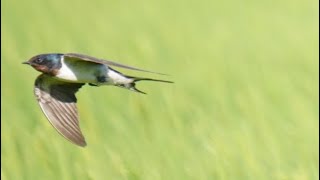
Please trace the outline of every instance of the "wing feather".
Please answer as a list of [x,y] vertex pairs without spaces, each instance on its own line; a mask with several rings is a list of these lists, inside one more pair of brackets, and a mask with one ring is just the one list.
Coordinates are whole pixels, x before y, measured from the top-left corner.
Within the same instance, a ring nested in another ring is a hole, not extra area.
[[104,60],[93,57],[86,55],[75,53],[66,53],[65,55],[64,53],[64,58],[67,58],[69,60],[75,60],[86,61],[100,64],[104,64],[112,66],[114,66],[127,69],[139,71],[151,73],[163,75],[168,75],[166,74],[160,73],[147,70],[145,70],[138,68],[122,64],[118,63],[108,60]]
[[47,75],[43,74],[36,79],[34,92],[40,106],[43,112],[49,121],[56,130],[64,137],[71,142],[80,146],[86,146],[86,142],[79,125],[77,109],[76,103],[77,99],[76,100],[75,94],[78,90],[84,83],[68,83],[57,80]]

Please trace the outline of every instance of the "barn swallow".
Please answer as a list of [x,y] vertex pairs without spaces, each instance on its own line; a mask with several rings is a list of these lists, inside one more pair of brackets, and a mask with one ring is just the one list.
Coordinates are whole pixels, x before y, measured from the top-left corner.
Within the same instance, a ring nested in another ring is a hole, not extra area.
[[58,53],[52,53],[50,54],[43,54],[37,55],[22,64],[28,64],[38,71],[42,72],[42,74],[38,76],[35,82],[34,92],[37,100],[44,114],[55,129],[65,138],[75,144],[83,147],[86,146],[86,142],[79,125],[79,120],[76,103],[77,99],[75,95],[80,88],[87,83],[92,86],[111,85],[146,94],[135,87],[135,83],[142,80],[163,82],[168,83],[174,83],[170,81],[130,76],[121,73],[110,67],[111,66],[152,73],[161,74],[121,64],[111,61],[99,59],[91,56],[74,53],[68,53],[64,54]]

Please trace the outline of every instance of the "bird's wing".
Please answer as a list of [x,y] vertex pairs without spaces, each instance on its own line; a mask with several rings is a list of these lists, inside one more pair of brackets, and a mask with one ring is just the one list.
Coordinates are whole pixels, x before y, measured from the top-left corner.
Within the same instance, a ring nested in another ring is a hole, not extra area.
[[86,61],[87,61],[100,64],[104,64],[112,66],[114,66],[127,69],[139,71],[145,72],[158,74],[162,75],[166,75],[166,74],[155,72],[150,71],[141,69],[139,68],[129,66],[118,63],[112,61],[99,59],[97,58],[86,55],[75,53],[66,53],[68,54],[64,54],[64,58],[68,60],[76,60],[81,61],[79,60]]
[[49,76],[44,74],[42,74],[36,79],[35,84],[34,92],[40,106],[43,112],[46,116],[49,121],[58,132],[67,139],[72,142],[80,146],[86,146],[86,143],[79,126],[78,116],[76,104],[77,100],[75,94],[84,84],[82,83],[68,83],[60,81]]

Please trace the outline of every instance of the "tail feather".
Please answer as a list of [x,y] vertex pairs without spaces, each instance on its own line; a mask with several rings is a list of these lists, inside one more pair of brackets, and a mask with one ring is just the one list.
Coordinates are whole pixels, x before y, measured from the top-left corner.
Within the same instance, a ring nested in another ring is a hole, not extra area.
[[135,83],[131,83],[131,87],[128,89],[139,93],[146,94],[148,94],[140,90],[135,87]]
[[159,82],[170,83],[174,83],[171,81],[163,80],[155,79],[147,78],[135,77],[131,76],[127,76],[125,77],[129,78],[133,80],[131,83],[122,85],[117,85],[120,87],[122,87],[136,92],[144,94],[148,94],[140,90],[135,87],[136,83],[134,82],[143,81],[152,81]]
[[128,77],[133,79],[133,82],[144,81],[142,80],[149,81],[163,82],[166,83],[174,83],[171,81],[163,80],[155,79],[147,78],[133,77]]

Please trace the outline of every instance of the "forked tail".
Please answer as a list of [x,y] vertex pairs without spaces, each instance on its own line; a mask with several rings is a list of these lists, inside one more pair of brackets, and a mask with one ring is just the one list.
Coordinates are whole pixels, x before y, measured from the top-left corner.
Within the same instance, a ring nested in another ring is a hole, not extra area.
[[157,79],[145,78],[135,77],[131,76],[127,76],[125,77],[129,78],[133,80],[131,83],[118,85],[117,86],[121,87],[137,92],[144,94],[146,94],[146,93],[140,90],[135,87],[136,83],[136,82],[141,81],[153,81],[160,82],[169,83],[173,83],[172,81],[162,80]]

